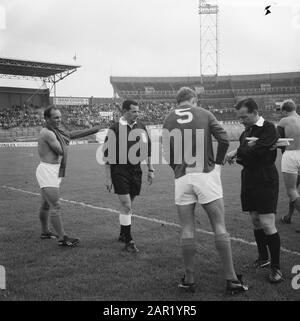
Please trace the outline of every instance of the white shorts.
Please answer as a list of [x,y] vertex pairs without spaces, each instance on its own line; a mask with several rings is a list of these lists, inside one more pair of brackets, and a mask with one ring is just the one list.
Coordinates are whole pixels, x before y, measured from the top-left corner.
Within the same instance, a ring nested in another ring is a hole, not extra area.
[[185,205],[192,204],[198,202],[201,204],[206,204],[218,199],[223,198],[223,192],[221,180],[221,165],[215,165],[215,169],[208,173],[189,173],[175,180],[175,205]]
[[38,166],[36,170],[36,177],[40,188],[48,187],[52,187],[59,188],[61,182],[61,178],[58,177],[59,173],[60,164],[51,164],[43,162],[41,162]]
[[283,153],[281,163],[281,171],[284,173],[289,173],[298,175],[299,172],[300,174],[300,150],[287,150]]

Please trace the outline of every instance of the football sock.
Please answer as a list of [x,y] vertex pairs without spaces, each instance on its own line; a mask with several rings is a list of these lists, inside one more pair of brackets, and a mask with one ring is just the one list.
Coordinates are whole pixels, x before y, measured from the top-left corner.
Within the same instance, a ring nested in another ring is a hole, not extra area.
[[128,243],[132,240],[131,233],[131,211],[130,214],[124,215],[126,214],[121,214],[119,215],[119,219],[121,227],[121,233],[123,233],[125,237],[125,242]]
[[287,216],[288,216],[290,219],[294,211],[295,207],[295,206],[294,202],[289,202],[289,211]]
[[266,235],[266,238],[270,253],[271,259],[271,267],[280,269],[280,246],[281,246],[279,233],[277,232],[271,235]]
[[300,197],[297,197],[293,202],[294,206],[300,214]]
[[124,227],[125,243],[129,243],[132,239],[131,234],[131,225],[127,225],[129,226],[124,226]]
[[124,229],[124,225],[120,225],[120,235],[124,235],[125,234]]
[[238,280],[234,269],[232,258],[231,244],[230,240],[229,235],[228,233],[224,233],[222,234],[216,234],[215,237],[216,248],[218,252],[221,259],[222,265],[224,269],[226,279],[229,280]]
[[196,251],[195,244],[195,239],[193,238],[182,238],[181,241],[181,245],[185,270],[185,282],[188,283],[194,283],[194,259]]
[[58,210],[52,210],[50,213],[50,217],[52,225],[53,225],[54,229],[57,234],[59,238],[59,240],[62,240],[64,238],[65,232],[63,226],[63,224],[61,218],[60,211]]
[[39,213],[39,217],[41,225],[42,233],[48,233],[49,231],[49,210],[44,210],[46,209],[41,208]]
[[263,229],[255,229],[254,232],[255,239],[257,246],[260,260],[268,260],[269,256],[268,251],[266,240],[266,235]]

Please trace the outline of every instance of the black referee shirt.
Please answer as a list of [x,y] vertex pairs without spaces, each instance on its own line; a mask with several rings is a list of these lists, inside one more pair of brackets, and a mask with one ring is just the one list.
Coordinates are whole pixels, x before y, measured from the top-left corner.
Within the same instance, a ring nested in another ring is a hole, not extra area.
[[[245,130],[240,137],[240,145],[237,151],[237,162],[242,165],[246,168],[255,168],[259,167],[270,166],[274,164],[276,160],[277,152],[277,148],[273,148],[277,141],[279,137],[278,133],[274,124],[264,119],[263,125],[261,126],[254,125],[245,129]],[[257,137],[258,139],[255,145],[250,147],[248,146],[248,142],[245,137]]]
[[[136,156],[142,161],[151,156],[151,141],[146,128],[142,122],[137,121],[131,126],[125,122],[121,120],[121,121],[113,123],[109,129],[109,131],[105,139],[104,145],[104,156],[107,160],[106,163],[112,165],[119,165],[140,166],[140,161],[136,164],[132,164],[129,157],[129,151],[133,152],[131,148],[135,144],[134,151],[136,152]],[[132,131],[134,131],[136,137],[131,137],[129,136]],[[116,140],[109,139],[109,135],[113,135],[115,136]]]

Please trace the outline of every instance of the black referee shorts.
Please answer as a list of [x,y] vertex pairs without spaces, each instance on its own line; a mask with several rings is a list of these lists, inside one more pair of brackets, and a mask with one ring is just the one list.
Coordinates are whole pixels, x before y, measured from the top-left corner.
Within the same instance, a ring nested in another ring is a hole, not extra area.
[[139,195],[141,190],[142,178],[142,171],[140,166],[121,165],[111,165],[111,175],[112,181],[114,188],[114,192],[119,195],[125,195],[129,194],[135,196]]
[[279,178],[277,169],[275,165],[266,167],[250,168],[244,168],[241,173],[241,199],[242,207],[243,211],[255,211],[259,214],[263,214],[276,213],[279,189]]

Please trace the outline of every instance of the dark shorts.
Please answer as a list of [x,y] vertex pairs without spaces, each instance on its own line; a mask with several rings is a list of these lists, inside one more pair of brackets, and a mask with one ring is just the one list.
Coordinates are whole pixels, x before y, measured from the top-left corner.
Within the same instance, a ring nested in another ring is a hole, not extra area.
[[243,211],[255,211],[259,214],[263,214],[276,213],[279,189],[279,179],[278,172],[275,165],[273,166],[256,168],[254,169],[248,169],[244,168],[241,173],[241,199],[242,207]]
[[111,166],[111,175],[112,181],[114,188],[114,192],[119,195],[125,195],[129,194],[135,196],[140,194],[142,181],[142,171],[140,166],[117,165]]

